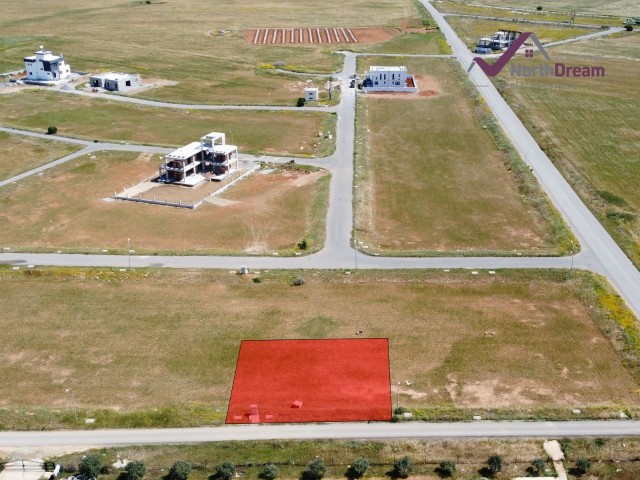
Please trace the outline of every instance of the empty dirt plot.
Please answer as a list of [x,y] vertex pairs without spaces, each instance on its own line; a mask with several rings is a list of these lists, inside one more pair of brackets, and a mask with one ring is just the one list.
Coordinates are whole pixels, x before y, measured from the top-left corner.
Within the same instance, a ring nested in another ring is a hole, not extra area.
[[554,251],[554,241],[544,218],[545,214],[532,206],[520,187],[521,180],[512,170],[507,154],[497,149],[476,115],[473,103],[460,86],[451,65],[443,59],[372,58],[361,64],[361,71],[372,63],[385,65],[407,65],[408,72],[416,74],[419,94],[387,94],[363,95],[358,107],[356,150],[356,238],[364,251],[412,255],[471,252],[475,254],[516,251],[542,255]]
[[[578,47],[579,51],[586,51],[592,43],[598,52],[608,51],[614,58],[574,55],[574,46],[549,51],[553,60],[559,57],[564,65],[595,65],[604,67],[606,77],[572,78],[520,79],[502,74],[498,83],[507,100],[548,155],[635,264],[640,267],[640,198],[637,193],[640,182],[640,164],[638,160],[638,146],[640,142],[640,106],[637,95],[637,81],[640,74],[640,61],[619,58],[640,55],[640,34],[598,41],[584,41],[586,45]],[[521,64],[528,65],[524,58]]]
[[[175,425],[221,422],[225,416],[241,341],[248,338],[256,340],[283,339],[389,338],[391,383],[401,382],[400,403],[420,414],[425,411],[469,418],[474,414],[534,418],[539,415],[573,416],[570,408],[601,409],[617,415],[620,407],[635,412],[639,404],[637,381],[596,323],[607,321],[595,292],[597,280],[579,272],[479,272],[351,272],[264,272],[241,275],[230,271],[138,270],[134,272],[94,269],[28,269],[25,265],[18,271],[0,268],[0,309],[3,313],[3,328],[10,332],[0,345],[4,381],[0,383],[0,422],[3,429],[36,427],[44,408],[51,429],[66,417],[73,422],[70,400],[59,392],[72,385],[81,414],[96,418],[95,428],[112,425]],[[180,223],[181,234],[167,233],[174,242],[191,233],[188,222]],[[605,327],[624,347],[624,339],[609,322]],[[302,273],[305,285],[293,288],[291,281]],[[207,228],[208,235],[216,235],[222,225]],[[65,345],[52,350],[51,343]]]
[[79,150],[82,146],[63,142],[54,141],[32,138],[0,132],[0,180],[8,178],[18,174],[40,166]]
[[229,143],[237,144],[241,153],[254,153],[304,155],[326,155],[333,149],[333,140],[318,137],[317,131],[331,131],[334,127],[335,115],[317,112],[223,111],[194,111],[144,106],[121,102],[40,90],[33,90],[0,97],[0,120],[3,124],[45,132],[48,125],[57,125],[58,134],[93,139],[177,146],[181,146],[198,139],[206,132],[215,131],[225,132]]
[[[231,205],[223,206],[206,203],[196,210],[177,209],[161,206],[114,201],[110,197],[128,181],[134,183],[156,171],[161,159],[157,154],[150,158],[123,153],[102,153],[93,158],[85,156],[49,171],[41,176],[32,177],[0,190],[0,245],[31,250],[112,252],[126,248],[127,238],[131,238],[132,246],[138,253],[167,252],[221,254],[236,253],[246,250],[250,253],[270,253],[276,251],[286,255],[298,251],[296,245],[306,236],[310,251],[320,247],[323,241],[329,178],[321,172],[311,173],[296,169],[278,169],[269,174],[254,174],[224,193],[220,198],[234,200]],[[309,182],[301,184],[299,179],[305,176],[312,178]],[[201,187],[203,196],[207,193],[205,184]]]

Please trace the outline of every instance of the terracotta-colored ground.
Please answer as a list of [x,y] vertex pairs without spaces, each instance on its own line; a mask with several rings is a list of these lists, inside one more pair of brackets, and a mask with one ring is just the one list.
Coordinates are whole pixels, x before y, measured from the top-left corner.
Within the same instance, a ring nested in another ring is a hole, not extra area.
[[388,339],[329,339],[323,340],[290,340],[242,341],[226,420],[226,424],[261,423],[294,423],[347,421],[390,420],[391,410]]
[[[329,41],[325,27],[305,27],[301,28],[271,28],[267,30],[266,28],[242,30],[242,34],[249,45],[264,46],[290,45],[329,44],[379,43],[390,39],[400,33],[399,29],[391,28],[356,28],[336,27],[338,36],[337,40],[332,27],[327,27],[331,39]],[[290,35],[293,30],[293,39]],[[353,36],[347,33],[349,30]],[[311,31],[312,39],[310,36],[309,31]],[[302,32],[302,39],[299,37]]]

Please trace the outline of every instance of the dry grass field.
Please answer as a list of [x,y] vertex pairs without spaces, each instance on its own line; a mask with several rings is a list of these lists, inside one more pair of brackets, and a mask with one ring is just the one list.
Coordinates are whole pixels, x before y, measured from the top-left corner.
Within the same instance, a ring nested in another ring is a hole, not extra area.
[[[142,270],[130,272],[96,269],[20,269],[0,269],[1,305],[4,329],[10,332],[0,346],[4,382],[0,383],[0,422],[7,429],[13,421],[23,421],[22,428],[33,427],[37,419],[23,414],[40,408],[68,418],[69,404],[63,388],[73,386],[81,415],[96,415],[96,427],[108,425],[114,415],[158,408],[155,424],[188,424],[219,421],[225,414],[241,339],[354,338],[360,329],[364,337],[389,338],[392,385],[401,381],[400,404],[412,408],[458,408],[484,412],[514,410],[526,417],[549,407],[571,414],[569,408],[609,407],[635,409],[640,401],[636,379],[598,325],[623,341],[593,291],[605,289],[594,277],[576,272],[532,272],[500,271],[495,275],[460,272],[318,272],[262,272],[260,284],[252,281],[255,275],[242,276],[226,271],[168,271]],[[291,280],[302,273],[307,281],[303,287],[291,287]]]
[[55,125],[58,129],[58,134],[82,138],[161,145],[180,146],[197,140],[204,134],[211,131],[225,132],[229,143],[237,144],[241,153],[258,153],[280,155],[327,155],[333,148],[333,141],[318,137],[318,131],[328,131],[335,126],[335,115],[316,112],[220,111],[194,111],[144,106],[109,100],[105,100],[40,90],[31,90],[0,97],[0,120],[5,125],[45,132],[48,126]]
[[516,30],[521,31],[534,32],[542,43],[548,43],[567,39],[594,32],[594,30],[589,28],[571,28],[564,26],[555,26],[513,22],[511,21],[499,21],[459,17],[448,17],[447,21],[456,31],[464,43],[473,49],[477,43],[478,39],[484,37],[489,37],[496,31],[500,29]]
[[[128,237],[138,253],[168,252],[190,254],[222,254],[239,253],[245,250],[252,253],[279,251],[290,255],[304,236],[309,239],[311,249],[318,249],[323,243],[329,178],[294,169],[281,169],[271,174],[256,174],[242,181],[218,198],[229,200],[223,206],[206,203],[194,211],[168,207],[104,200],[131,183],[157,172],[160,157],[122,153],[103,153],[92,159],[85,156],[49,171],[45,175],[26,179],[0,190],[0,245],[33,251],[116,251],[124,249]],[[204,196],[208,188],[205,184],[201,189]]]
[[510,0],[506,1],[500,0],[484,0],[480,3],[484,5],[500,7],[511,7],[533,9],[539,5],[543,7],[543,11],[558,12],[568,12],[573,10],[582,13],[596,15],[603,15],[624,16],[637,15],[637,2],[634,0],[542,0],[532,3],[526,0]]
[[8,178],[18,174],[40,166],[79,150],[80,146],[68,143],[30,138],[0,132],[0,180]]
[[0,26],[0,72],[23,68],[22,58],[43,44],[54,52],[62,52],[73,68],[85,72],[116,70],[138,73],[145,77],[161,78],[179,82],[177,86],[169,86],[142,93],[144,97],[185,102],[220,103],[290,103],[292,77],[266,75],[258,66],[279,63],[292,70],[329,73],[339,68],[341,56],[332,54],[330,49],[345,48],[334,46],[281,46],[257,47],[249,45],[240,32],[244,29],[274,27],[341,27],[398,26],[403,19],[419,16],[415,3],[410,0],[351,1],[347,3],[336,0],[329,0],[320,7],[313,0],[297,0],[293,2],[265,2],[257,0],[218,0],[213,7],[207,0],[189,0],[158,2],[107,0],[98,5],[95,1],[37,0],[26,3],[11,3],[4,5]]
[[[506,20],[532,20],[548,21],[562,23],[569,23],[570,17],[570,11],[563,12],[562,10],[555,9],[551,12],[533,10],[531,4],[526,5],[526,9],[505,9],[501,3],[500,8],[492,7],[475,3],[464,3],[457,1],[446,1],[444,2],[437,2],[433,4],[440,12],[447,13],[455,13],[503,18]],[[589,24],[599,26],[606,25],[617,26],[621,26],[621,18],[616,16],[598,16],[594,14],[580,14],[583,12],[577,11],[578,15],[575,20],[575,23],[582,24]]]
[[[297,480],[308,461],[321,457],[328,467],[325,478],[332,480],[343,479],[348,466],[357,458],[366,458],[370,465],[365,478],[385,479],[395,460],[405,455],[411,458],[414,468],[411,478],[423,480],[439,480],[438,467],[443,460],[452,460],[456,465],[455,480],[477,480],[490,455],[500,455],[503,459],[503,470],[494,476],[494,480],[503,480],[526,476],[532,461],[537,458],[547,459],[540,440],[522,439],[462,439],[455,440],[333,441],[278,441],[226,442],[192,445],[171,445],[117,448],[99,450],[104,463],[110,464],[124,458],[143,461],[147,467],[147,478],[156,479],[163,478],[168,468],[178,459],[189,461],[196,466],[190,477],[195,480],[205,480],[219,462],[230,461],[236,465],[242,477],[253,480],[258,479],[264,463],[276,463],[280,471],[279,478]],[[640,474],[640,465],[636,458],[640,443],[637,438],[626,438],[590,439],[560,439],[567,458],[566,467],[572,467],[577,458],[587,458],[593,465],[585,478],[592,480],[636,480]],[[77,453],[60,457],[55,461],[63,465],[78,464],[85,453]],[[116,480],[118,472],[100,478]],[[549,461],[546,468],[552,468]]]
[[[518,251],[530,254],[552,253],[554,245],[543,216],[524,199],[505,153],[498,150],[478,119],[473,103],[460,86],[452,67],[447,61],[436,59],[405,59],[401,62],[418,76],[419,95],[405,94],[386,95],[370,94],[362,97],[357,120],[358,133],[356,163],[356,238],[367,245],[367,251],[398,252],[413,254],[448,252]],[[395,64],[397,59],[367,58],[366,63]]]
[[[569,65],[596,65],[605,67],[606,76],[599,78],[535,78],[521,79],[511,77],[506,68],[498,84],[506,98],[550,157],[636,265],[640,266],[640,198],[637,193],[640,182],[640,164],[637,159],[640,145],[640,104],[638,100],[638,76],[640,72],[640,62],[620,58],[640,55],[640,34],[634,33],[615,38],[584,42],[578,47],[574,46],[551,50],[552,57],[561,57],[562,62]],[[590,45],[601,55],[612,55],[613,58],[598,56],[579,57],[573,54],[589,51]],[[519,59],[520,64],[527,64],[525,59]],[[531,62],[540,63],[535,57]]]

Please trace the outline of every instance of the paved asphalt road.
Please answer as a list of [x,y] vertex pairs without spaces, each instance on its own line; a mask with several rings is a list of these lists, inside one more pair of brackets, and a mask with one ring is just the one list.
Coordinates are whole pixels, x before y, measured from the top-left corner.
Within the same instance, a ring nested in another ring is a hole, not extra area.
[[252,425],[173,429],[129,429],[29,432],[0,432],[0,451],[21,453],[32,452],[38,448],[57,446],[67,451],[72,447],[78,448],[150,444],[202,443],[207,442],[288,439],[299,440],[310,439],[381,439],[424,438],[510,438],[557,438],[566,436],[575,437],[635,436],[640,435],[640,422],[628,420],[612,421],[585,421],[559,422],[525,422],[521,421],[503,422],[484,421],[445,423],[425,423],[417,422],[395,423],[332,423],[328,424]]
[[[480,92],[508,136],[521,155],[532,169],[542,187],[547,193],[556,207],[570,226],[581,244],[583,250],[587,251],[600,265],[593,265],[593,269],[606,276],[634,312],[637,318],[640,318],[640,273],[581,200],[555,167],[481,69],[476,66],[470,71],[469,76]],[[473,59],[473,55],[464,44],[438,11],[427,0],[421,0],[444,34],[454,53],[465,70],[469,68]]]

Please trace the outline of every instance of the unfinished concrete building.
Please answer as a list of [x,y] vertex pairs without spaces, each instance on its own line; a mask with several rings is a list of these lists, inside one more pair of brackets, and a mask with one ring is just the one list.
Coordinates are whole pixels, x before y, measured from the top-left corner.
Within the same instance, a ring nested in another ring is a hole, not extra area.
[[159,176],[158,181],[168,183],[190,186],[195,186],[205,181],[217,181],[221,180],[238,169],[238,153],[237,146],[226,144],[225,133],[212,132],[200,138],[200,142],[193,142],[176,150],[165,157],[165,161],[159,168]]
[[104,88],[105,90],[123,92],[128,90],[134,87],[138,87],[142,85],[141,79],[139,75],[109,72],[110,73],[98,74],[90,76],[89,83],[92,88]]

